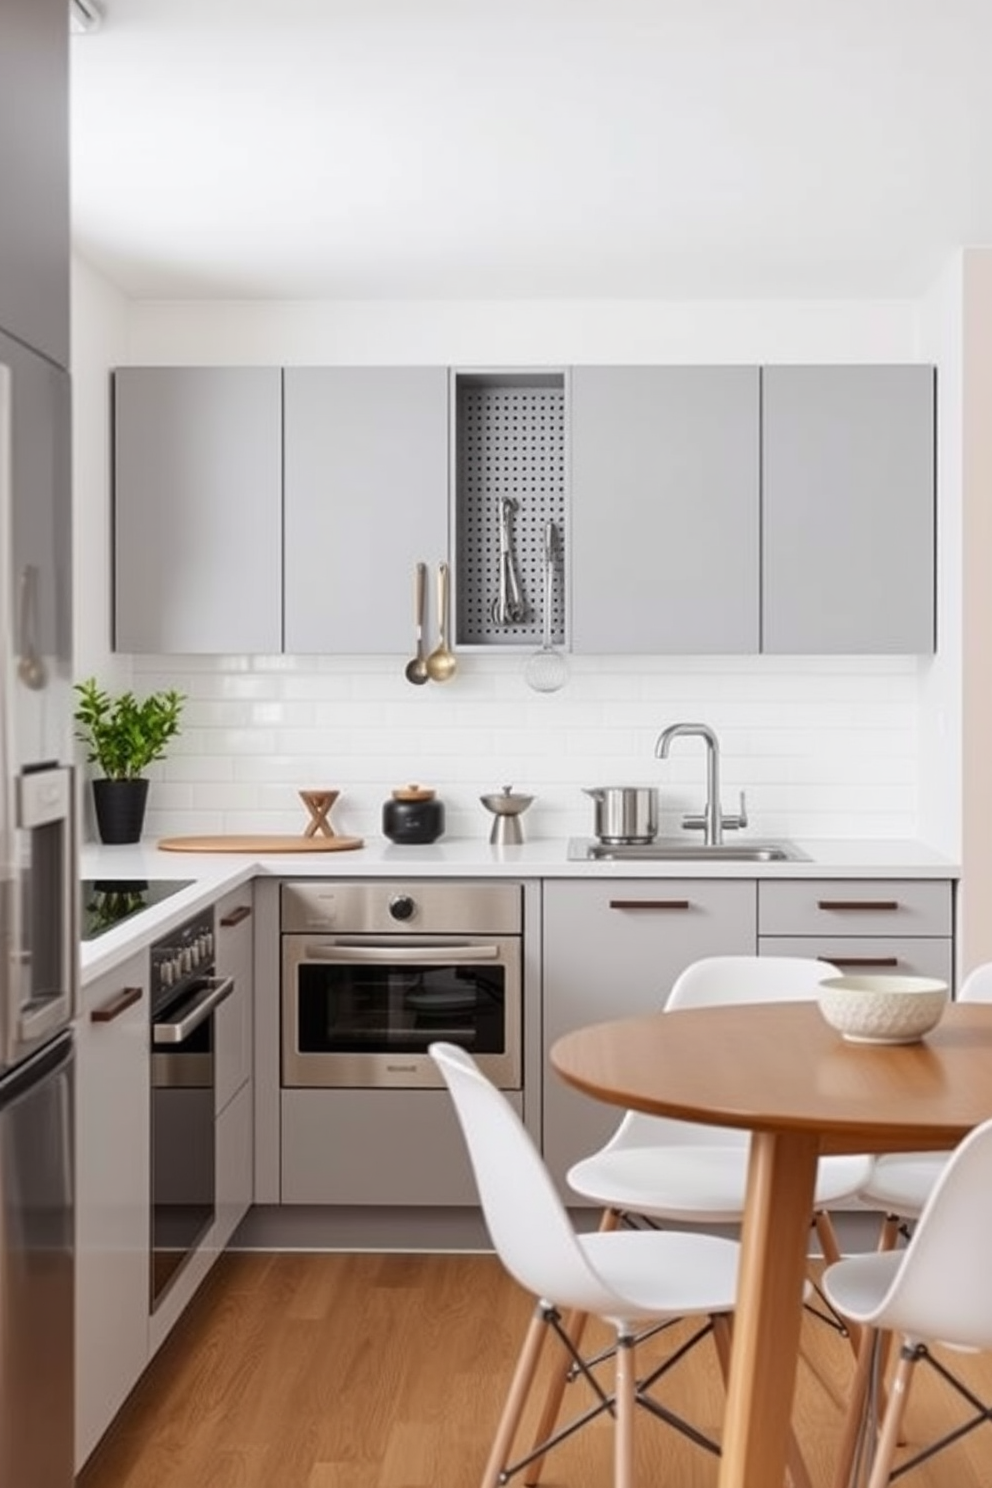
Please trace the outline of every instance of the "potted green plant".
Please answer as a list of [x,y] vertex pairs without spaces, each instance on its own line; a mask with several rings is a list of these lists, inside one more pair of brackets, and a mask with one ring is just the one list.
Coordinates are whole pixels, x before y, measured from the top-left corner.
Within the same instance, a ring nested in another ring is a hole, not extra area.
[[87,748],[87,761],[97,765],[103,776],[92,781],[96,817],[101,840],[108,844],[140,841],[149,784],[143,773],[149,764],[165,756],[169,742],[178,734],[185,696],[172,688],[151,694],[139,701],[131,690],[113,696],[98,686],[94,678],[89,678],[74,686],[79,699],[74,714],[77,736]]

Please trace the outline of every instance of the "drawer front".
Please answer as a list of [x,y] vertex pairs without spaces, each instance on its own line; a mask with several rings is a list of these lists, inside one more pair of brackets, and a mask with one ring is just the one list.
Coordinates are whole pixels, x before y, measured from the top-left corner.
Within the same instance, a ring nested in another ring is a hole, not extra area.
[[889,880],[806,880],[802,881],[758,881],[758,935],[875,936],[952,936],[952,886],[951,881]]
[[854,938],[842,937],[821,937],[764,936],[759,938],[759,955],[812,957],[833,963],[841,974],[858,975],[893,974],[935,977],[945,981],[953,990],[953,965],[952,942],[949,938],[921,937],[908,939],[873,937]]

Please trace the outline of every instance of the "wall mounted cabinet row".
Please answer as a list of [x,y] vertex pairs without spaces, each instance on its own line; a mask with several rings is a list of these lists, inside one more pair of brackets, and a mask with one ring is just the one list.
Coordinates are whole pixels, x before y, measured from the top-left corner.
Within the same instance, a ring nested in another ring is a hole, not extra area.
[[[462,372],[439,368],[126,368],[115,373],[115,646],[129,652],[408,653],[413,637],[413,565],[449,557],[453,567],[455,642],[462,647],[529,646],[541,637],[544,614],[544,537],[551,523],[557,544],[553,637],[579,654],[927,653],[934,649],[934,371],[925,365],[885,366],[576,367],[560,372]],[[501,610],[500,577],[507,533],[523,604],[516,618]]]

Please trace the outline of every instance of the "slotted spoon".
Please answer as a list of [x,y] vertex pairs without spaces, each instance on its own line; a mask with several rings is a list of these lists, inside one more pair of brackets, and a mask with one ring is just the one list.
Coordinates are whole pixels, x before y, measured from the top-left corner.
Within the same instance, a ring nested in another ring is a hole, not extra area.
[[525,667],[525,680],[532,689],[541,692],[552,692],[560,689],[568,679],[568,665],[566,657],[553,647],[552,640],[552,625],[555,589],[556,528],[554,523],[550,521],[545,524],[544,535],[543,632],[543,640],[541,648],[530,656]]

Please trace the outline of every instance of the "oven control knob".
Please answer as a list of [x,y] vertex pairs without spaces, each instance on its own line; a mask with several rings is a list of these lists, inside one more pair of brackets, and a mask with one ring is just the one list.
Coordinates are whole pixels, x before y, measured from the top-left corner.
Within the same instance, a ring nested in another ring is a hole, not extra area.
[[171,960],[165,960],[160,963],[160,978],[163,985],[167,987],[171,985],[174,979],[174,972]]
[[408,921],[414,915],[416,907],[414,899],[408,895],[396,895],[389,902],[388,906],[390,915],[395,919],[401,921]]

